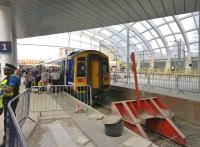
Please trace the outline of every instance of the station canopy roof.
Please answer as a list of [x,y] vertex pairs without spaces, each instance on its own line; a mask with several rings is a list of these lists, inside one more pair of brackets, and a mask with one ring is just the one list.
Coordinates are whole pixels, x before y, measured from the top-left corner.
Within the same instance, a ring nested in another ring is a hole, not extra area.
[[[148,59],[149,58],[161,58],[176,57],[177,55],[178,46],[181,46],[186,55],[196,56],[198,51],[199,36],[198,32],[199,28],[199,9],[200,0],[61,0],[36,0],[32,1],[22,0],[0,0],[0,4],[9,5],[12,9],[12,17],[16,30],[17,39],[23,38],[62,33],[64,37],[60,37],[64,40],[66,38],[72,40],[71,42],[65,40],[68,44],[63,44],[63,46],[70,46],[70,42],[72,44],[73,36],[79,36],[79,39],[75,38],[74,41],[79,40],[79,48],[86,48],[83,44],[90,46],[91,49],[97,46],[108,48],[118,58],[119,58],[125,62],[127,57],[126,53],[127,45],[127,28],[131,29],[129,33],[130,39],[130,52],[132,51],[136,52],[137,57]],[[66,35],[64,32],[73,32]]]

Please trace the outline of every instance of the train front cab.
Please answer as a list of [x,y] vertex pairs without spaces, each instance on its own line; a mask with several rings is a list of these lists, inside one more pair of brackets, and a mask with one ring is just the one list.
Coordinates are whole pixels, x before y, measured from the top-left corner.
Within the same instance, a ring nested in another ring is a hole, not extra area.
[[95,100],[95,99],[99,101],[99,98],[102,98],[102,94],[103,96],[108,91],[110,84],[110,77],[109,68],[108,57],[105,55],[99,52],[95,51],[88,51],[86,52],[81,54],[74,57],[75,65],[77,66],[74,66],[74,86],[76,91],[84,93],[84,90],[81,88],[79,87],[83,87],[89,85],[91,86],[93,96],[93,100]]
[[88,71],[88,81],[89,81],[93,91],[93,96],[96,98],[100,97],[101,98],[103,94],[107,91],[108,91],[110,85],[110,81],[109,66],[108,59],[105,55],[97,54],[91,54],[89,55],[88,56],[88,62],[89,66]]

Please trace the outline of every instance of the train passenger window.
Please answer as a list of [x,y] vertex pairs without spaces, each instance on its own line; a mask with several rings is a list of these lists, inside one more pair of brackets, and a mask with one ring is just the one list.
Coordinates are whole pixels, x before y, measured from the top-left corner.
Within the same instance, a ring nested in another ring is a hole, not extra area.
[[108,72],[108,66],[107,62],[103,62],[102,64],[102,68],[103,74],[109,73]]
[[78,62],[77,65],[77,77],[86,77],[86,62]]

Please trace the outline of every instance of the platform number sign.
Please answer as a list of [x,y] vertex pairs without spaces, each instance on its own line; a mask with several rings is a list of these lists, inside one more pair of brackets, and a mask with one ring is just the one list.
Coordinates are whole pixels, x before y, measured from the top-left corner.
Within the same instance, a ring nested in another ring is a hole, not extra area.
[[12,46],[11,47],[11,42],[9,41],[0,41],[0,50],[1,54],[3,52],[11,52]]

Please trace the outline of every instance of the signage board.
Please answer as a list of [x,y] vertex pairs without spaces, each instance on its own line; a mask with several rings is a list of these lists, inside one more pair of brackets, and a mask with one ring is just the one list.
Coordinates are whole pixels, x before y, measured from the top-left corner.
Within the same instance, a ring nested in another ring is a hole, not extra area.
[[7,52],[11,52],[12,50],[12,48],[11,41],[0,41],[0,53]]

